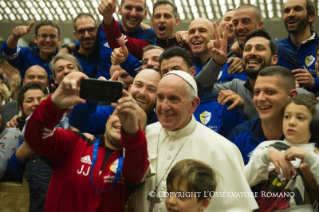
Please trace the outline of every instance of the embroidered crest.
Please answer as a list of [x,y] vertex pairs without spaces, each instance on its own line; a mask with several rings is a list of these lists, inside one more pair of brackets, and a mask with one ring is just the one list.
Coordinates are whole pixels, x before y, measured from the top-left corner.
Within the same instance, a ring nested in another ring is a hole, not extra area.
[[115,160],[112,164],[109,169],[114,173],[118,172],[117,171],[118,166],[119,162],[119,159]]
[[211,113],[206,111],[204,111],[204,112],[200,114],[200,118],[201,122],[205,125],[210,121],[211,117]]
[[307,67],[311,66],[315,61],[315,57],[312,56],[314,55],[310,55],[305,58],[305,63]]

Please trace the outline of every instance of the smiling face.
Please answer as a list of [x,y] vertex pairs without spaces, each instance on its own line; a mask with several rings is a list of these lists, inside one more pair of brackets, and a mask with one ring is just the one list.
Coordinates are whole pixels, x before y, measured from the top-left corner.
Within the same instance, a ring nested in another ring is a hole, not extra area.
[[256,79],[259,71],[264,68],[269,66],[274,65],[277,63],[278,59],[276,55],[272,56],[271,54],[271,50],[269,44],[269,40],[263,37],[253,37],[247,41],[244,47],[243,56],[243,62],[244,70],[248,77],[253,78],[251,79]]
[[218,26],[219,33],[222,37],[223,36],[226,24],[228,24],[229,25],[228,40],[234,40],[235,36],[234,29],[233,30],[233,25],[232,21],[235,11],[229,11],[227,12],[226,12],[222,18],[222,19]]
[[173,74],[171,74],[162,78],[158,85],[156,111],[158,119],[164,129],[172,131],[176,131],[181,129],[185,127],[190,122],[192,115],[196,109],[199,103],[199,98],[197,97],[190,101],[190,95],[187,91],[185,87],[187,83],[183,79]]
[[304,31],[308,26],[308,29],[310,25],[309,23],[313,21],[315,17],[315,15],[309,15],[307,14],[306,1],[304,0],[289,0],[285,3],[283,13],[283,18],[285,26],[288,32],[293,34],[296,33],[303,33]]
[[96,46],[97,32],[97,28],[94,21],[91,17],[87,16],[83,16],[79,18],[78,18],[75,23],[75,27],[74,36],[76,37],[80,44],[80,51],[82,51],[83,53],[87,53],[84,51],[89,51],[94,50]]
[[129,91],[140,107],[147,113],[149,113],[154,110],[156,102],[156,95],[158,83],[159,82],[161,78],[159,74],[155,70],[149,69],[144,69],[137,75],[136,76],[134,80],[132,85],[130,85],[129,90]]
[[[165,200],[165,204],[168,212],[199,212],[205,210],[208,206],[210,200],[208,197],[207,199],[198,201],[198,199],[195,192],[188,193],[188,184],[186,180],[182,180],[179,184],[178,178],[175,178],[173,184],[173,188],[168,187],[167,190],[171,195],[167,196]],[[180,193],[185,195],[184,196],[188,195],[191,197],[179,197],[177,192],[182,192]]]
[[190,48],[195,56],[197,57],[204,54],[210,53],[210,51],[207,47],[207,45],[213,37],[213,27],[212,23],[208,20],[203,18],[198,18],[190,23],[188,30],[188,43]]
[[118,7],[118,15],[122,15],[121,24],[126,32],[130,32],[136,30],[139,26],[142,21],[146,16],[147,15],[147,11],[144,7],[144,0],[124,0],[124,1],[123,5]]
[[41,91],[43,90],[35,89],[28,89],[24,94],[24,98],[23,102],[22,107],[19,108],[22,113],[25,117],[27,117],[33,113],[33,112],[40,103],[42,98],[44,95],[45,94]]
[[[61,37],[58,34],[58,29],[50,25],[44,25],[40,27],[37,32],[37,35],[34,35],[34,41],[37,45],[39,49],[39,54],[42,58],[42,56],[47,57],[47,56],[55,53],[57,48],[61,41]],[[42,38],[40,35],[52,35],[56,36],[56,38],[52,39],[48,36],[47,37],[46,39]]]
[[246,34],[251,31],[257,29],[261,29],[263,25],[263,23],[261,20],[258,24],[256,21],[255,15],[254,14],[254,10],[251,8],[247,8],[245,9],[239,9],[235,11],[232,22],[233,22],[233,25],[236,37],[237,40],[240,45],[244,44],[245,38],[246,38]]
[[292,97],[292,91],[287,93],[280,82],[280,76],[258,76],[258,77],[255,83],[254,89],[254,93],[253,102],[261,120],[264,121],[276,121],[281,122],[283,115],[285,107],[290,97]]
[[152,18],[152,22],[153,28],[158,38],[163,39],[170,39],[174,37],[174,35],[175,27],[178,26],[179,22],[179,18],[174,17],[173,8],[168,4],[161,4],[156,7]]
[[284,114],[283,123],[283,130],[286,140],[292,143],[297,144],[308,144],[311,137],[311,134],[309,128],[310,123],[312,119],[312,115],[309,109],[304,105],[298,105],[293,102],[290,103],[290,104],[286,106]]
[[77,65],[68,60],[64,59],[59,59],[54,65],[55,75],[54,79],[57,84],[60,84],[66,75],[67,75],[72,72],[79,71]]
[[48,75],[46,71],[41,66],[35,65],[27,69],[27,70],[25,73],[25,75],[23,81],[23,85],[25,85],[32,82],[36,82],[40,83],[43,88],[44,86],[44,88],[48,86]]

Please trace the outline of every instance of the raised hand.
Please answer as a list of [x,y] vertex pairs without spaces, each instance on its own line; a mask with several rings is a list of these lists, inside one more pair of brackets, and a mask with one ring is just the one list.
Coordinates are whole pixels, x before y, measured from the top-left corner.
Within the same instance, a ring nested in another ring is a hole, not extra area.
[[120,38],[119,41],[120,46],[119,48],[115,48],[111,55],[111,60],[113,65],[118,65],[126,61],[127,58],[129,53],[127,47],[125,45],[123,38]]
[[219,32],[217,28],[217,24],[215,22],[213,23],[215,40],[211,40],[207,45],[208,49],[212,50],[211,51],[211,56],[218,65],[224,65],[226,61],[227,57],[227,43],[229,26],[228,23],[225,27],[223,38],[221,38]]
[[188,33],[189,35],[188,31],[178,31],[175,33],[175,37],[177,41],[178,45],[178,46],[183,47],[189,47],[188,44]]
[[99,13],[103,16],[104,20],[103,20],[105,25],[108,26],[112,24],[113,18],[113,13],[115,13],[116,9],[116,0],[101,0],[101,2],[98,7],[98,9]]
[[230,90],[221,90],[217,99],[219,104],[224,105],[228,102],[230,101],[234,102],[227,108],[229,110],[234,109],[237,105],[243,112],[245,104],[244,101],[241,96],[234,92]]
[[85,103],[85,100],[80,98],[79,95],[80,83],[81,79],[88,78],[87,75],[86,75],[81,72],[73,72],[64,77],[64,78],[62,82],[53,94],[51,98],[51,100],[54,106],[58,109],[63,110],[75,105],[79,103]]
[[24,35],[28,34],[33,26],[35,22],[33,21],[32,20],[28,26],[19,26],[14,28],[12,32],[13,32],[13,37],[16,38],[20,38]]
[[122,94],[122,98],[117,101],[119,102],[115,103],[111,103],[113,104],[111,105],[117,109],[119,118],[125,134],[129,136],[129,135],[133,135],[137,132],[139,128],[138,123],[139,113],[139,109],[141,110],[134,99],[133,98],[130,93],[123,89]]

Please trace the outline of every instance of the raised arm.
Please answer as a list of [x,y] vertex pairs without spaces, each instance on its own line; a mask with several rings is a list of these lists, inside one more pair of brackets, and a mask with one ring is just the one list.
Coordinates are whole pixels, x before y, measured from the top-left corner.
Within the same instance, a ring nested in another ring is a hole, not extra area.
[[31,29],[35,22],[33,21],[32,20],[28,26],[19,26],[13,29],[12,33],[13,34],[9,36],[6,42],[7,42],[7,46],[12,49],[15,49],[17,46],[19,39],[23,36],[29,33]]

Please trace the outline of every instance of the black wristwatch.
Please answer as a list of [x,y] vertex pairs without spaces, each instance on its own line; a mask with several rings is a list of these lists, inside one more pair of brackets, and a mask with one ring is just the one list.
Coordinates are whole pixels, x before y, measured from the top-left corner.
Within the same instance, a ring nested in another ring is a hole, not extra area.
[[72,50],[69,45],[70,44],[65,43],[67,44],[64,44],[60,47],[65,48],[69,49],[68,50],[69,55],[71,52],[72,54]]

